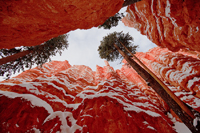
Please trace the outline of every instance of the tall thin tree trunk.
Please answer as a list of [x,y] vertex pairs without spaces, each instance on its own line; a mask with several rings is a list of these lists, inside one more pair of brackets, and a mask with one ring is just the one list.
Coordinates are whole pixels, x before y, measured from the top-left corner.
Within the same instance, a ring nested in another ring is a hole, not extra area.
[[132,67],[132,68],[136,70],[136,71],[142,78],[148,82],[149,82],[149,84],[155,91],[168,105],[176,114],[189,129],[194,133],[200,132],[197,130],[200,130],[199,125],[197,126],[199,127],[194,127],[193,122],[194,116],[193,118],[189,115],[183,110],[182,109],[175,101],[162,87],[152,76],[139,65],[133,60],[128,56],[115,44],[114,45],[114,46],[124,58]]
[[126,50],[128,52],[134,57],[132,58],[135,58],[142,67],[156,80],[162,87],[175,101],[190,117],[194,119],[194,116],[192,112],[188,107],[189,106],[187,106],[173,93],[160,79],[147,67],[132,53],[128,49],[122,42],[118,40],[120,43]]
[[14,61],[19,58],[24,56],[34,51],[30,50],[25,50],[27,51],[23,51],[10,56],[5,57],[0,59],[0,65],[2,65],[12,61]]

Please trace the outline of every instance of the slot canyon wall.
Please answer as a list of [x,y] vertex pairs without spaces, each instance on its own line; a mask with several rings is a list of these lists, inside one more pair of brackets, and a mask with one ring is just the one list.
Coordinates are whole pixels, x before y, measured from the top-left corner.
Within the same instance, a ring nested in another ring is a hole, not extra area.
[[[169,117],[169,112],[173,113],[166,104],[146,83],[133,69],[125,65],[119,70],[115,70],[106,62],[106,66],[103,67],[97,66],[95,71],[86,66],[80,65],[71,66],[67,61],[54,61],[44,64],[42,68],[35,68],[28,70],[13,78],[0,82],[0,128],[1,132],[32,132],[36,131],[47,132],[54,132],[58,131],[65,132],[121,132],[134,133],[139,132],[144,133],[148,132],[153,133],[172,133],[177,131],[173,127],[174,120]],[[196,55],[181,51],[177,53],[172,52],[166,49],[154,48],[145,53],[136,53],[137,57],[141,59],[149,68],[159,76],[174,93],[186,103],[200,112],[199,86],[200,82],[199,76],[200,72],[200,60],[198,60]]]
[[38,45],[53,38],[66,33],[72,30],[81,29],[88,29],[94,26],[98,26],[105,22],[105,20],[112,16],[121,9],[124,0],[81,0],[83,1],[77,0],[53,0],[49,1],[43,0],[16,0],[18,1],[12,0],[1,0],[0,3],[0,49],[5,48],[10,49],[19,46],[33,46]]
[[159,46],[163,48],[167,48],[172,51],[177,51],[182,48],[188,48],[191,50],[200,52],[200,16],[199,12],[200,6],[200,0],[143,0],[134,4],[133,4],[127,8],[127,15],[123,18],[123,22],[126,26],[133,27],[138,30],[141,34],[145,35],[154,43]]
[[[43,67],[30,69],[11,79],[0,82],[0,132],[76,132],[74,133],[83,132],[112,132],[135,133],[139,132],[144,133],[173,133],[178,132],[174,129],[173,125],[178,119],[164,102],[146,83],[133,69],[125,65],[119,70],[115,70],[106,62],[106,66],[103,67],[97,66],[95,71],[86,66],[80,65],[71,66],[67,61],[53,61],[43,65]],[[143,0],[128,7],[128,14],[123,20],[124,24],[137,29],[157,45],[164,48],[154,48],[145,53],[139,52],[135,55],[148,67],[184,102],[198,111],[200,111],[200,63],[199,56],[200,48],[199,31],[200,17],[199,13],[200,1],[178,0]],[[109,17],[114,15],[122,6],[124,0],[111,1],[72,1],[68,0],[50,1],[14,1],[0,1],[0,48],[11,48],[23,45],[29,46],[37,45],[51,38],[78,28],[85,29],[100,25]]]

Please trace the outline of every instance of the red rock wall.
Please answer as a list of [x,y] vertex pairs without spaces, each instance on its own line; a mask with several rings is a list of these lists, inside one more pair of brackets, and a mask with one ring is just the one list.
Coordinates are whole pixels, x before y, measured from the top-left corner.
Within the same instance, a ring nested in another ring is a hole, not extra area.
[[[168,111],[163,102],[136,74],[129,71],[124,67],[120,70],[116,71],[106,63],[107,65],[103,67],[97,66],[96,71],[92,71],[88,66],[72,66],[66,61],[62,62],[54,61],[43,65],[43,69],[36,68],[26,71],[14,78],[0,83],[0,132],[31,132],[35,131],[48,132],[54,132],[58,131],[67,132],[84,132],[82,133],[91,132],[104,133],[109,132],[116,133],[120,132],[127,133],[172,133],[176,131],[172,127],[173,122],[165,115]],[[134,78],[139,82],[136,82],[132,79],[134,75],[138,78]]]
[[172,52],[166,49],[167,48],[163,49],[158,47],[151,49],[145,53],[139,52],[136,54],[139,59],[155,73],[158,77],[162,79],[171,90],[183,101],[198,111],[200,111],[200,107],[198,103],[200,102],[199,97],[200,99],[200,61],[197,56],[196,56],[192,53],[188,53],[185,51],[181,50],[178,52]]
[[[36,68],[28,70],[13,78],[0,83],[0,132],[31,132],[35,131],[48,132],[54,132],[58,131],[67,132],[113,132],[142,133],[151,132],[168,133],[177,132],[172,128],[173,123],[166,114],[169,112],[173,113],[166,104],[146,83],[133,69],[124,64],[120,70],[114,70],[107,62],[105,67],[96,66],[96,71],[92,71],[89,67],[81,65],[72,66],[66,61],[54,61],[49,63],[44,64],[42,68]],[[200,82],[200,61],[196,54],[183,50],[176,52],[172,52],[167,49],[157,48],[152,49],[145,53],[139,52],[135,55],[160,78],[180,99],[198,111],[200,111],[200,94],[199,90]]]
[[94,26],[97,26],[103,23],[108,18],[118,12],[122,6],[124,0],[80,0],[53,0],[49,1],[41,0],[30,0],[32,1],[20,0],[16,1],[12,0],[1,0],[0,3],[0,49],[5,48],[11,48],[19,46],[33,46],[38,45],[50,39],[59,35],[64,34],[72,30],[81,29],[88,29]]
[[166,48],[172,51],[177,51],[181,48],[188,48],[191,50],[200,52],[200,16],[199,12],[200,12],[200,0],[143,0],[128,7],[127,12],[127,16],[121,21],[127,26],[136,28],[142,34],[147,36],[152,42],[161,47]]

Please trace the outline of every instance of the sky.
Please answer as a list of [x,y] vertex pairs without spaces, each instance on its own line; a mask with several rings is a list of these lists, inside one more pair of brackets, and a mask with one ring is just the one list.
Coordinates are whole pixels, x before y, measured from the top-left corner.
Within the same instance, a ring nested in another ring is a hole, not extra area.
[[[50,58],[53,60],[68,60],[71,65],[84,65],[88,66],[93,69],[92,70],[96,71],[96,65],[103,66],[105,66],[104,59],[100,58],[97,50],[99,45],[100,45],[100,42],[103,38],[105,36],[109,33],[111,33],[115,31],[119,32],[123,31],[123,33],[129,33],[134,39],[134,44],[139,46],[140,47],[136,50],[139,52],[145,52],[154,47],[156,47],[156,45],[149,40],[148,40],[146,36],[140,34],[140,32],[135,29],[130,27],[124,26],[124,24],[120,21],[117,27],[114,27],[109,30],[102,29],[104,28],[99,29],[95,27],[92,28],[87,30],[82,30],[78,29],[74,31],[69,32],[68,34],[69,34],[68,38],[69,46],[67,50],[63,51],[62,55],[57,54],[57,56]],[[121,65],[120,60],[113,62],[109,62],[110,65],[116,69],[120,69],[122,64]],[[125,8],[120,11],[121,12],[125,12]]]

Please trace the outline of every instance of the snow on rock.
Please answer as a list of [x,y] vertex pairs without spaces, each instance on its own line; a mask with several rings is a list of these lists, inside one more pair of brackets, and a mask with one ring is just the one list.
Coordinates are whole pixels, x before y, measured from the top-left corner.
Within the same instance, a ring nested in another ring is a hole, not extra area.
[[124,67],[122,70],[115,71],[107,62],[105,67],[97,66],[96,71],[92,71],[89,67],[80,65],[71,66],[67,61],[54,61],[44,64],[44,68],[35,68],[28,70],[14,78],[0,83],[0,132],[73,132],[77,133],[82,132],[84,133],[89,132],[115,132],[134,133],[138,132],[149,133],[171,133],[176,132],[173,126],[173,122],[165,114],[169,111],[161,99],[156,95],[152,89],[148,87],[142,79],[138,76],[134,79],[139,82],[135,82],[130,78],[137,74]]
[[[177,117],[164,101],[160,98],[134,70],[124,64],[120,70],[114,70],[107,61],[104,67],[97,66],[95,71],[84,65],[76,65],[72,66],[66,61],[53,61],[48,63],[44,64],[42,68],[35,68],[28,70],[13,78],[5,81],[0,82],[0,119],[0,132],[76,132],[74,133],[83,132],[120,132],[135,133],[139,132],[144,133],[148,132],[153,133],[166,133],[181,132],[180,125],[182,125]],[[199,78],[200,76],[199,61],[198,57],[191,53],[182,50],[175,53],[168,50],[156,47],[145,53],[139,52],[135,55],[148,67],[184,102],[196,110],[200,112],[200,94],[199,90],[200,82]],[[198,118],[195,118],[193,125],[197,124]],[[169,111],[173,116],[169,117]]]
[[152,42],[161,47],[170,49],[172,51],[177,51],[181,48],[188,48],[191,50],[200,52],[200,38],[199,40],[200,32],[199,28],[200,24],[200,13],[199,15],[200,1],[198,0],[143,0],[131,5],[127,9],[127,15],[122,20],[125,25],[130,27],[134,27],[136,29],[142,33],[140,34],[146,35]]
[[[166,84],[182,101],[186,103],[193,108],[198,111],[200,111],[200,100],[199,102],[200,94],[200,61],[196,55],[195,57],[193,53],[192,53],[181,50],[177,52],[172,52],[166,49],[167,48],[163,48],[155,47],[157,48],[150,49],[148,52],[144,53],[140,52],[136,53],[136,56],[151,70],[166,83]],[[148,54],[152,57],[153,54],[155,58],[149,58]]]
[[[73,132],[77,133],[81,132],[85,133],[90,132],[120,132],[135,133],[139,132],[144,133],[148,132],[153,133],[166,133],[181,132],[180,125],[182,125],[177,117],[164,101],[160,98],[134,70],[124,64],[120,70],[114,70],[106,61],[104,67],[97,66],[95,71],[88,67],[83,65],[76,65],[72,66],[66,61],[53,61],[48,63],[44,64],[42,68],[35,68],[28,70],[13,78],[0,82],[0,132]],[[156,47],[145,53],[139,52],[135,55],[151,70],[184,102],[196,110],[200,111],[200,79],[199,58],[192,53],[182,50],[175,53],[168,50]],[[198,118],[195,118],[193,125],[197,124]],[[169,112],[173,115],[169,117]]]

